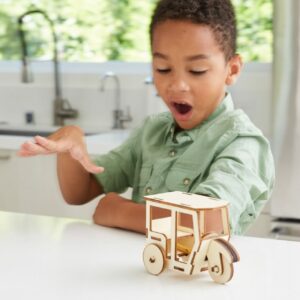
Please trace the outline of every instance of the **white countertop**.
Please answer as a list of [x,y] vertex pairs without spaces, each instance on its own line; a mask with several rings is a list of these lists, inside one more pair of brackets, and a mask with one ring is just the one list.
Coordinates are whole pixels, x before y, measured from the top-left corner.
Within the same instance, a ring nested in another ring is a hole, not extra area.
[[5,212],[0,212],[0,292],[1,298],[6,300],[15,299],[65,299],[85,299],[89,300],[96,299],[149,299],[154,300],[165,299],[218,299],[227,300],[268,299],[272,300],[287,299],[299,299],[300,242],[296,242],[272,240],[246,237],[235,237],[230,241],[238,250],[242,260],[234,265],[235,271],[233,279],[225,285],[220,285],[213,282],[207,273],[193,276],[184,275],[168,270],[157,276],[149,275],[144,268],[142,258],[142,253],[145,243],[145,236],[121,230],[107,228],[91,224],[87,221],[21,214]]
[[[99,134],[91,135],[87,135],[86,140],[88,151],[90,155],[96,155],[100,154],[105,153],[121,144],[125,139],[129,136],[130,130],[111,130]],[[20,147],[20,145],[26,141],[33,139],[27,136],[19,136],[1,135],[0,133],[0,150],[10,150],[17,151]]]

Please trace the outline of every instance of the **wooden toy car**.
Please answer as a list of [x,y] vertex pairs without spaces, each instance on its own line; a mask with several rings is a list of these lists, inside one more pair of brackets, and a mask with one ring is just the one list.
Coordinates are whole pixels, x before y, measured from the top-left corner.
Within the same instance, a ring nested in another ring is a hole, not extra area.
[[[146,245],[143,252],[143,259],[146,270],[150,273],[156,275],[160,274],[166,267],[187,274],[197,274],[203,271],[208,271],[212,279],[218,283],[225,283],[232,279],[233,273],[233,263],[239,261],[239,256],[237,252],[229,242],[230,235],[230,231],[228,219],[228,202],[200,195],[181,192],[169,192],[145,197],[146,203]],[[211,214],[216,215],[220,225],[215,231],[207,228],[206,218]],[[155,211],[158,208],[164,213],[164,217],[155,218]]]

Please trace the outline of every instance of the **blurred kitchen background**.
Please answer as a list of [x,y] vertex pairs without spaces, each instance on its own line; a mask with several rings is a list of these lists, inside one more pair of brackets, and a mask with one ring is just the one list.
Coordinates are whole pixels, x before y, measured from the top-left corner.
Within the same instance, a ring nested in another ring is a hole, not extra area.
[[[55,157],[50,156],[22,159],[15,156],[20,144],[37,134],[47,135],[64,124],[76,124],[82,127],[86,133],[88,149],[91,156],[106,152],[121,143],[134,127],[138,126],[147,115],[164,111],[165,107],[158,96],[152,83],[149,49],[148,28],[151,13],[156,1],[114,0],[0,0],[0,210],[90,219],[97,200],[80,207],[69,206],[63,202],[58,186],[55,169]],[[244,109],[270,140],[277,165],[277,180],[273,197],[253,226],[248,230],[247,235],[284,239],[300,240],[300,203],[298,196],[300,189],[300,160],[299,117],[300,110],[299,71],[300,4],[298,0],[232,0],[236,8],[239,32],[238,50],[245,62],[243,72],[238,82],[231,90],[237,107]]]

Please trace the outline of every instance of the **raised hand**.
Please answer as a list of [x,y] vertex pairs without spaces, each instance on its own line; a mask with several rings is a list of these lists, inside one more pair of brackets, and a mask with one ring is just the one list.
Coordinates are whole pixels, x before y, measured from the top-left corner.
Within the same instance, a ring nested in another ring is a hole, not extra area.
[[22,144],[19,151],[18,150],[18,155],[22,157],[27,157],[39,155],[55,154],[68,154],[74,159],[78,161],[84,168],[84,169],[90,173],[99,173],[104,171],[105,168],[94,165],[91,161],[88,154],[84,138],[84,134],[80,128],[76,126],[66,126],[61,128],[46,138],[39,136],[35,136],[33,141],[28,141]]

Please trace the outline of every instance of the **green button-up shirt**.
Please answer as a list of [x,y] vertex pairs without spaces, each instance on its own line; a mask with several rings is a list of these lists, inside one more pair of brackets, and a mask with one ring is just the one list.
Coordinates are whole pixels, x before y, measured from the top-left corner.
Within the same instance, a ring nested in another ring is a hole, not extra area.
[[95,160],[96,164],[105,167],[105,172],[95,175],[106,192],[123,192],[129,187],[133,188],[132,200],[142,204],[144,195],[173,191],[183,191],[211,196],[229,201],[229,211],[231,228],[235,234],[241,234],[255,219],[270,196],[274,181],[274,164],[269,144],[261,131],[257,129],[242,110],[235,110],[229,93],[207,120],[190,130],[177,131],[172,116],[169,112],[156,115],[147,118],[142,127],[134,131],[128,139],[119,147],[105,155],[100,156]]

